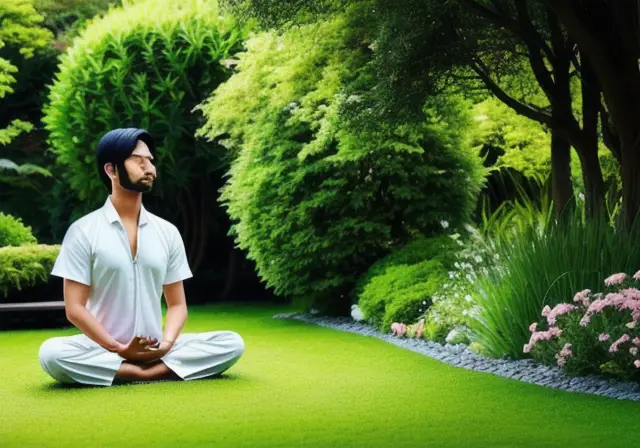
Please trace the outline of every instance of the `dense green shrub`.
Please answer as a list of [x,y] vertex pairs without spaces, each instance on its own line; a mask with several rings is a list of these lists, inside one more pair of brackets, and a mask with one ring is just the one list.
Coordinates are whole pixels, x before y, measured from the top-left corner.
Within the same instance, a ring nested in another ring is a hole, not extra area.
[[192,113],[192,109],[210,95],[213,89],[230,75],[223,62],[241,48],[243,35],[232,19],[219,15],[216,1],[196,0],[146,0],[126,3],[123,8],[116,8],[90,24],[61,58],[60,70],[49,94],[44,121],[50,134],[50,143],[57,163],[64,167],[63,179],[68,182],[83,202],[86,213],[104,202],[105,190],[95,170],[95,149],[99,140],[105,132],[118,127],[140,127],[149,130],[155,136],[158,146],[156,162],[158,177],[150,203],[155,210],[167,216],[200,225],[200,202],[214,202],[200,197],[208,194],[208,175],[221,167],[221,147],[194,140],[194,132],[203,122],[202,115]]
[[432,303],[432,296],[441,288],[447,277],[447,271],[440,260],[434,258],[411,264],[389,265],[382,273],[371,278],[359,296],[358,304],[368,322],[382,331],[388,332],[393,322],[411,323],[416,321]]
[[444,96],[426,107],[424,122],[394,126],[380,121],[364,130],[350,126],[343,112],[361,99],[356,91],[344,96],[342,88],[345,82],[360,84],[363,91],[369,88],[369,51],[359,30],[347,27],[341,17],[329,21],[294,29],[281,36],[271,33],[261,34],[247,42],[248,51],[242,54],[238,63],[239,72],[217,89],[212,99],[201,106],[209,121],[198,134],[212,139],[222,138],[236,157],[221,198],[234,222],[232,232],[238,244],[255,261],[259,275],[278,294],[303,299],[320,310],[345,312],[349,304],[348,295],[357,280],[373,262],[420,234],[430,235],[441,231],[440,221],[461,222],[469,217],[482,181],[481,164],[464,137],[468,117],[465,110],[447,110],[447,120],[439,115],[452,104]]
[[[456,245],[450,237],[419,238],[394,251],[377,261],[358,279],[352,293],[353,301],[358,304],[368,322],[377,327],[388,331],[385,316],[399,316],[398,310],[407,305],[411,308],[399,322],[408,324],[421,314],[417,311],[425,312],[432,302],[430,295],[437,293],[430,290],[430,285],[426,285],[424,280],[433,274],[443,283],[446,278],[446,271],[452,267],[455,259]],[[417,276],[415,279],[407,278],[408,273],[415,272]],[[396,291],[403,290],[402,294],[395,295]],[[388,294],[387,288],[392,288],[391,295]],[[435,263],[425,263],[434,259]],[[399,275],[397,279],[393,279],[393,275]],[[411,294],[406,290],[411,287]]]
[[47,245],[32,244],[16,247],[9,246],[0,248],[0,289],[5,297],[14,289],[19,290],[39,284],[47,282],[51,271],[58,255],[60,249],[60,245]]
[[18,246],[26,244],[34,244],[38,242],[33,235],[29,226],[25,226],[20,218],[17,218],[7,214],[0,212],[0,247],[9,246]]

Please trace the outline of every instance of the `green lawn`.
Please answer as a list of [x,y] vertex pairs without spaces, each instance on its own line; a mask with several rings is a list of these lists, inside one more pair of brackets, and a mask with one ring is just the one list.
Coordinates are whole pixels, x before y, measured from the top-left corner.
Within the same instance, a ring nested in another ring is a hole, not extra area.
[[372,338],[340,332],[292,320],[271,319],[273,314],[287,309],[263,306],[192,307],[186,331],[197,332],[224,329],[237,331],[245,338],[246,354],[223,378],[190,382],[171,382],[115,386],[110,388],[61,388],[41,370],[37,357],[39,345],[46,338],[61,334],[74,334],[76,330],[7,331],[0,335],[0,447],[130,447],[187,447],[198,446],[223,447],[401,447],[626,447],[637,446],[640,426],[640,403],[558,391],[456,368]]

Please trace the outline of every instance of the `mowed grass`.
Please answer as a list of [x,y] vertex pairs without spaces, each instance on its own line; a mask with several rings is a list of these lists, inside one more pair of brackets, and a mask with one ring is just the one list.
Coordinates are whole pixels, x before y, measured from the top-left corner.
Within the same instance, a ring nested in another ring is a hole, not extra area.
[[0,447],[210,447],[550,447],[637,447],[640,424],[640,403],[554,390],[453,367],[373,338],[346,333],[291,320],[272,319],[273,314],[287,309],[273,306],[228,306],[192,307],[185,333],[232,329],[245,337],[246,354],[223,378],[188,382],[166,382],[103,387],[60,388],[42,371],[37,358],[39,345],[48,337],[78,332],[74,330],[15,331],[0,333]]

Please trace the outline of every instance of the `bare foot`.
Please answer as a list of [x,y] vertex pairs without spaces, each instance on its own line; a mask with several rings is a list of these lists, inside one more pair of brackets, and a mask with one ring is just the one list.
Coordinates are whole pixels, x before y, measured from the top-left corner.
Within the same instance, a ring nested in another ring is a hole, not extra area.
[[161,360],[154,363],[135,363],[127,361],[122,363],[120,368],[116,374],[115,379],[132,382],[137,381],[171,380],[178,380],[182,379],[165,365]]

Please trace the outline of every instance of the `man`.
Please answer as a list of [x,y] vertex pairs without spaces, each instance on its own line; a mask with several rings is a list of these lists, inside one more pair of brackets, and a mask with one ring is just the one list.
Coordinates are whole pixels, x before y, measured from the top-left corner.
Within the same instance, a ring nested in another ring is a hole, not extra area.
[[[40,348],[39,356],[42,367],[53,378],[64,383],[78,383],[108,386],[117,383],[176,379],[193,380],[220,374],[236,363],[244,351],[244,342],[238,334],[228,331],[179,335],[188,315],[182,280],[192,277],[181,235],[173,224],[147,211],[142,204],[142,194],[151,191],[156,176],[154,139],[143,129],[127,128],[112,130],[103,136],[97,147],[97,165],[100,176],[110,192],[104,206],[72,223],[63,240],[60,252],[51,274],[64,278],[64,298],[67,319],[84,333],[68,337],[56,337],[46,340]],[[163,293],[167,304],[166,323],[162,330],[161,298]]]

